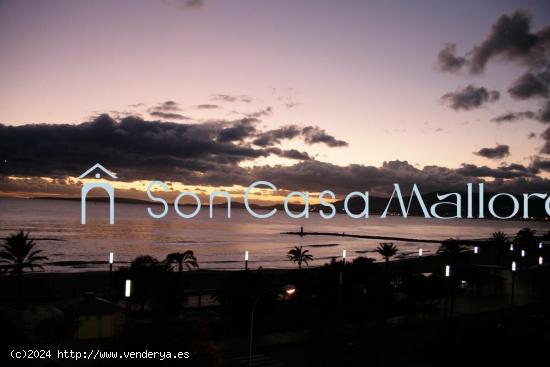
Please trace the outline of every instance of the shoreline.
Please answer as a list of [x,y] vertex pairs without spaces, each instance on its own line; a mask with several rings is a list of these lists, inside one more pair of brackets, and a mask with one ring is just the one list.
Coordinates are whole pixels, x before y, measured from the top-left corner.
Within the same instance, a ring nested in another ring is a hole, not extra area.
[[[426,219],[445,220],[457,220],[490,221],[510,220],[519,222],[536,223],[546,223],[550,221],[550,218],[546,215],[525,218],[520,215],[509,218],[501,219],[494,217],[475,217],[469,218],[465,217],[449,219],[451,218],[440,219],[432,217]],[[81,198],[77,197],[33,196],[22,196],[0,195],[0,199],[38,200],[48,201],[46,200],[72,202],[80,202]],[[162,204],[157,202],[134,198],[123,197],[117,198],[114,201],[119,204],[144,205],[153,205],[158,206]],[[269,210],[276,209],[280,210],[284,209],[282,204],[260,205],[262,204],[251,203],[250,208],[258,210]],[[108,204],[108,198],[104,197],[89,197],[88,202]],[[233,201],[231,208],[233,210],[246,210],[243,202]],[[303,204],[288,204],[293,211],[303,211]],[[311,212],[316,213],[320,212],[319,204],[312,204],[312,208]],[[422,215],[414,212],[408,214],[408,217],[419,218],[426,218]],[[226,208],[226,204],[220,203],[216,203],[212,207],[222,209]],[[369,214],[379,218],[383,212],[381,211],[374,211]],[[389,217],[404,217],[394,212],[388,213]],[[335,214],[347,215],[342,210],[336,210]],[[206,202],[200,204],[207,207],[210,203]],[[180,206],[192,206],[194,205],[184,203]],[[169,202],[169,205],[173,205],[173,202]]]
[[[29,272],[24,274],[22,278],[25,297],[28,301],[35,301],[54,302],[60,299],[80,296],[85,292],[91,292],[102,294],[112,290],[120,274],[117,268],[112,274],[107,270],[93,270],[78,272]],[[226,281],[228,276],[246,270],[229,270],[200,269],[182,272],[185,282],[192,286],[188,290],[217,289]],[[420,257],[414,257],[389,261],[389,268],[391,272],[399,273],[405,269],[421,272],[436,272],[440,267],[441,259],[440,255],[427,255]],[[282,269],[267,268],[248,270],[252,273],[261,272],[262,276],[269,279],[275,283],[284,283],[287,278],[293,274],[299,273],[314,276],[325,270],[325,265],[311,267]],[[16,294],[16,278],[10,275],[1,275],[0,280],[0,287],[7,290],[0,295],[0,302],[13,301]],[[385,262],[373,262],[374,266],[381,267],[385,266]],[[119,292],[122,296],[122,287]]]

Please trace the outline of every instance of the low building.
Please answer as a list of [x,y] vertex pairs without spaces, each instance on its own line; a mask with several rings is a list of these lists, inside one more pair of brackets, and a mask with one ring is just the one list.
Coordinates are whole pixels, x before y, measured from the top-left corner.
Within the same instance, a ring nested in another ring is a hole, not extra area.
[[72,320],[74,333],[73,334],[74,338],[79,340],[100,339],[107,339],[117,337],[122,331],[125,320],[124,309],[117,304],[102,298],[96,296],[92,293],[86,293],[84,296],[68,303],[61,307],[66,316]]

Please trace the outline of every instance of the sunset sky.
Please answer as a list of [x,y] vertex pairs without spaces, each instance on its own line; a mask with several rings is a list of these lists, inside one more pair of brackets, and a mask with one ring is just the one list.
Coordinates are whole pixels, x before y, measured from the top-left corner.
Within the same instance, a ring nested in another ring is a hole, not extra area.
[[232,1],[202,0],[98,1],[5,1],[0,1],[0,189],[0,193],[75,193],[80,187],[73,178],[97,161],[116,172],[123,182],[157,179],[204,187],[246,185],[257,179],[271,180],[285,189],[333,189],[340,193],[357,189],[386,191],[393,182],[424,184],[429,189],[451,188],[481,180],[495,182],[493,187],[515,191],[550,190],[550,3],[546,1]]

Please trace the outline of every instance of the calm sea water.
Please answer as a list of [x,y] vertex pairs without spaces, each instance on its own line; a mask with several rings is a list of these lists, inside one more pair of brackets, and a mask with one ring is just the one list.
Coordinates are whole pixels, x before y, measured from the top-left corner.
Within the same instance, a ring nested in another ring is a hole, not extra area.
[[[256,219],[244,210],[232,209],[232,219],[227,219],[225,209],[214,209],[214,219],[208,218],[208,208],[203,206],[202,211],[194,219],[183,219],[176,215],[172,206],[166,218],[158,220],[152,219],[147,213],[147,205],[116,203],[116,224],[108,225],[108,204],[88,202],[86,225],[80,225],[80,203],[76,201],[36,200],[0,198],[0,238],[21,229],[30,232],[52,262],[67,261],[83,262],[77,265],[47,265],[46,271],[61,272],[107,269],[107,264],[92,264],[107,261],[109,252],[115,252],[116,266],[146,253],[162,260],[169,252],[193,250],[199,261],[201,268],[218,269],[241,269],[244,265],[244,251],[250,251],[250,268],[286,268],[294,266],[286,260],[286,252],[295,245],[307,247],[316,259],[309,265],[321,265],[329,261],[331,257],[339,257],[346,248],[349,260],[361,255],[380,259],[373,251],[380,241],[374,240],[324,236],[293,236],[279,234],[285,231],[297,231],[303,225],[305,231],[345,232],[350,234],[381,235],[439,240],[451,237],[466,239],[480,239],[489,237],[493,232],[499,230],[512,235],[525,225],[544,233],[549,230],[548,224],[540,222],[522,222],[506,220],[441,220],[412,217],[405,219],[400,217],[359,219],[352,219],[344,214],[326,221],[313,212],[310,219],[296,220],[288,217],[281,211],[269,219]],[[439,245],[402,242],[395,242],[399,249],[400,256],[415,254],[421,245],[426,254],[435,252]]]

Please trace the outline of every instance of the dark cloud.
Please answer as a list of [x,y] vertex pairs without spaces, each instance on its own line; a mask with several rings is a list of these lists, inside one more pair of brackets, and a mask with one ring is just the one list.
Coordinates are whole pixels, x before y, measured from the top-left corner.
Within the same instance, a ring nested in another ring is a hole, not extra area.
[[477,87],[473,85],[469,85],[464,88],[456,91],[447,93],[442,96],[442,100],[446,101],[450,107],[456,110],[471,110],[480,107],[484,104],[489,102],[493,102],[499,99],[500,95],[498,91],[490,91],[483,87]]
[[298,126],[294,125],[289,125],[277,129],[269,130],[260,134],[253,142],[255,145],[265,147],[280,144],[282,140],[290,140],[295,138],[301,134],[301,130]]
[[513,98],[520,99],[527,99],[535,97],[547,97],[549,93],[549,88],[544,80],[528,72],[524,74],[513,82],[512,86],[507,90]]
[[253,176],[268,180],[280,186],[300,190],[316,190],[331,189],[338,193],[344,193],[356,190],[362,191],[371,189],[387,191],[392,189],[392,183],[397,182],[406,187],[410,187],[414,182],[427,188],[437,186],[444,187],[448,185],[454,186],[459,182],[464,182],[463,177],[448,169],[440,167],[426,167],[422,170],[417,169],[406,161],[394,161],[386,162],[380,167],[357,165],[340,166],[324,162],[312,160],[302,162],[292,166],[258,167],[253,171]]
[[[132,180],[160,177],[166,180],[189,180],[195,183],[211,183],[230,184],[241,181],[248,175],[247,171],[239,167],[239,163],[273,155],[296,160],[311,160],[310,154],[293,149],[285,150],[275,146],[284,139],[302,138],[308,144],[323,143],[329,146],[341,146],[341,142],[317,127],[307,126],[303,128],[295,125],[266,132],[259,128],[260,119],[248,118],[233,120],[210,121],[190,124],[143,120],[137,117],[128,117],[116,120],[104,113],[88,122],[75,125],[35,124],[16,126],[7,126],[0,124],[0,157],[8,162],[1,167],[0,175],[64,177],[77,175],[98,161],[116,172],[121,171],[121,179]],[[252,146],[252,141],[263,138],[269,140],[269,144]]]
[[545,171],[550,172],[550,159],[541,157],[539,156],[535,156],[530,165],[530,167],[534,170],[539,171]]
[[540,151],[542,153],[546,154],[550,154],[550,128],[547,128],[541,135],[541,137],[545,142],[543,146]]
[[304,139],[307,144],[323,143],[330,147],[342,147],[349,146],[347,142],[341,140],[337,140],[334,136],[327,134],[326,131],[316,126],[307,126],[302,129],[302,135]]
[[[8,170],[10,174],[19,175],[43,176],[74,175],[96,162],[101,162],[115,170],[124,170],[131,179],[161,175],[168,178],[187,177],[202,172],[219,170],[240,162],[271,154],[265,150],[233,144],[222,131],[235,127],[249,126],[247,120],[227,121],[197,124],[188,124],[148,121],[133,117],[124,118],[118,122],[107,115],[101,115],[92,121],[76,125],[46,125],[0,126],[0,156],[9,162]],[[227,139],[219,139],[220,134]]]
[[508,112],[500,115],[492,119],[493,122],[501,123],[508,122],[514,122],[519,120],[530,119],[534,119],[536,118],[536,114],[534,112],[530,111],[522,111],[520,112]]
[[215,104],[200,104],[195,106],[196,109],[216,109],[220,108],[220,106]]
[[543,104],[539,110],[537,116],[537,118],[540,122],[545,123],[550,123],[550,100],[546,100]]
[[524,11],[519,10],[510,15],[503,15],[499,17],[483,41],[467,53],[464,57],[456,56],[456,46],[452,43],[447,44],[438,54],[438,63],[442,71],[456,71],[466,64],[469,64],[470,74],[477,74],[483,72],[489,61],[497,58],[515,62],[528,67],[530,69],[539,69],[548,65],[548,50],[550,46],[550,27],[546,27],[537,32],[531,32],[532,17]]
[[463,164],[461,168],[457,169],[456,172],[466,177],[486,177],[502,179],[521,178],[535,176],[531,169],[519,164],[515,164],[500,166],[497,168],[492,168],[485,166],[477,166],[473,164]]
[[259,134],[253,142],[254,145],[265,147],[280,144],[282,140],[291,140],[298,137],[302,137],[304,139],[305,143],[310,145],[320,143],[324,144],[330,147],[343,147],[348,146],[348,143],[344,141],[336,139],[336,138],[317,126],[307,126],[302,128],[296,125],[288,125],[277,129],[269,130]]
[[161,119],[168,120],[186,120],[190,119],[190,118],[181,114],[172,112],[153,111],[149,111],[149,115],[153,117],[157,117]]
[[502,15],[492,27],[490,32],[484,41],[478,46],[473,49],[470,64],[470,69],[472,73],[479,73],[483,71],[489,60],[495,57],[521,62],[530,65],[540,63],[545,56],[544,51],[548,46],[550,39],[550,32],[548,27],[537,33],[531,33],[531,16],[522,11],[517,11],[510,15]]
[[541,107],[536,113],[531,111],[512,112],[508,112],[498,116],[492,119],[493,122],[500,123],[509,122],[513,122],[521,120],[536,120],[543,123],[550,123],[550,100],[546,100],[548,101],[544,101]]
[[252,102],[252,98],[250,96],[246,95],[240,95],[218,94],[214,94],[216,95],[211,95],[210,99],[216,101],[232,103],[237,102],[251,103]]
[[508,145],[504,145],[499,144],[494,148],[483,148],[478,151],[473,153],[479,156],[491,159],[501,159],[509,155],[510,154],[510,150]]
[[[544,123],[550,122],[550,53],[550,25],[536,31],[532,30],[532,16],[524,11],[519,10],[509,15],[503,15],[498,18],[483,41],[471,50],[462,58],[455,55],[456,47],[452,44],[441,51],[437,58],[442,60],[443,69],[447,61],[450,70],[457,69],[465,63],[469,65],[470,74],[478,74],[484,71],[489,62],[497,59],[515,63],[521,66],[525,69],[524,73],[513,82],[508,91],[513,98],[523,100],[534,98],[546,98],[535,117],[532,112],[510,113],[497,117],[493,121],[500,122],[515,121],[521,119],[535,119]],[[449,94],[448,98],[452,105],[461,110],[460,103],[452,104],[454,94]],[[472,101],[481,101],[479,98],[473,98]],[[453,64],[456,58],[458,63]]]
[[168,101],[161,103],[151,108],[156,111],[170,112],[177,111],[181,111],[181,107],[180,106],[177,102],[173,101]]
[[221,130],[218,136],[218,141],[223,142],[243,141],[245,139],[253,135],[257,131],[255,125],[260,120],[245,118],[229,127],[225,128]]
[[[472,165],[465,165],[457,170],[438,166],[426,166],[421,169],[417,168],[405,161],[392,161],[386,162],[380,167],[357,165],[340,166],[314,160],[309,160],[290,166],[269,166],[255,167],[250,173],[252,177],[273,182],[280,188],[288,188],[294,190],[319,190],[330,189],[341,194],[357,190],[362,191],[368,190],[374,194],[386,194],[392,191],[394,183],[399,183],[404,190],[409,190],[415,182],[423,192],[457,190],[464,191],[467,183],[487,182],[487,190],[498,190],[514,192],[529,192],[529,190],[547,190],[550,186],[550,181],[536,176],[527,168],[520,165],[514,165],[504,166],[494,169]],[[492,181],[484,181],[489,177]]]
[[440,70],[448,72],[457,72],[466,62],[466,58],[458,56],[456,56],[456,44],[452,43],[447,43],[444,47],[439,53],[437,59],[438,66]]
[[168,101],[161,103],[148,109],[149,116],[155,117],[166,120],[186,120],[191,118],[183,115],[178,112],[182,110],[179,104],[173,101]]
[[288,159],[305,160],[310,160],[312,159],[307,152],[301,152],[295,149],[292,149],[288,150],[284,150],[281,155],[283,157],[290,158]]
[[[51,187],[52,183],[39,182],[41,177],[56,174],[57,182],[63,183],[67,176],[76,176],[97,161],[114,170],[121,180],[140,179],[153,179],[170,180],[195,185],[247,185],[258,180],[268,180],[283,190],[302,190],[317,191],[329,189],[339,194],[368,190],[373,194],[387,194],[392,191],[394,183],[399,183],[404,191],[408,192],[413,184],[417,184],[422,192],[458,190],[464,191],[467,183],[487,182],[486,191],[529,192],[550,190],[550,181],[533,175],[534,169],[515,164],[493,168],[464,165],[458,169],[436,166],[417,168],[405,161],[388,161],[379,167],[354,164],[342,166],[310,159],[290,151],[258,151],[227,144],[214,143],[211,138],[220,127],[215,124],[197,127],[177,123],[170,127],[158,127],[162,123],[124,122],[136,126],[122,127],[107,120],[86,125],[28,125],[24,128],[0,126],[0,153],[9,159],[0,176],[0,190],[41,192],[44,187]],[[234,163],[252,156],[274,154],[296,158],[303,161],[290,166],[258,166],[244,168]],[[6,156],[14,146],[4,144],[6,138],[24,141],[26,145],[19,153]],[[148,150],[133,146],[140,143],[151,148],[152,139],[162,142],[161,147]],[[79,142],[73,146],[63,146],[59,144],[69,136]],[[32,176],[28,179],[16,181],[9,179],[9,175]],[[80,186],[76,183],[68,182],[68,189]],[[182,135],[190,144],[181,144]],[[114,133],[114,129],[127,131],[124,133]],[[38,142],[49,142],[40,148]],[[66,154],[72,150],[78,154]],[[141,141],[146,136],[146,141]]]
[[267,107],[262,109],[258,111],[248,114],[246,114],[247,117],[252,118],[258,118],[272,115],[273,111],[273,108],[269,106]]
[[295,149],[285,150],[283,150],[279,148],[269,148],[268,150],[269,152],[285,158],[296,160],[310,160],[312,159],[307,152],[301,152]]

